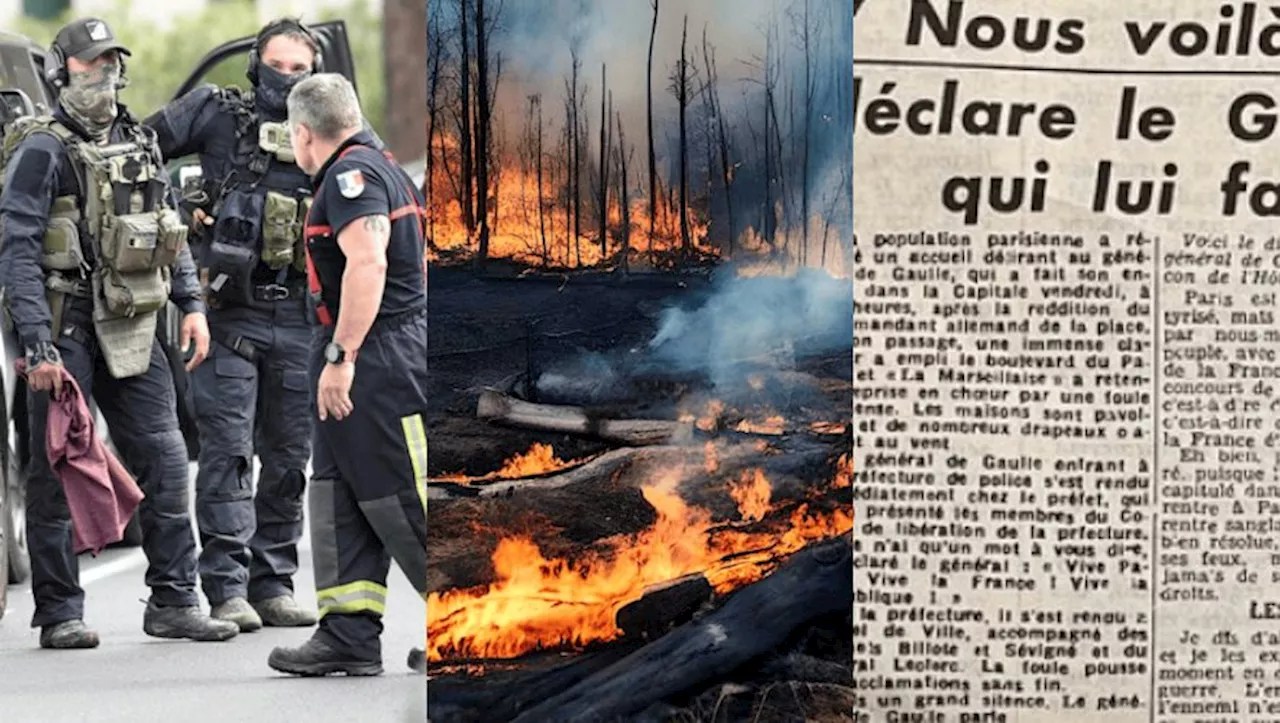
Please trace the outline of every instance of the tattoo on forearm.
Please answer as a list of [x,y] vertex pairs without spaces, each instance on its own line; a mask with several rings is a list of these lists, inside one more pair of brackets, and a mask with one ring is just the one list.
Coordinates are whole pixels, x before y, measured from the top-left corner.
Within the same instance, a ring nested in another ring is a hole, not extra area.
[[363,225],[364,229],[379,236],[383,236],[389,234],[390,225],[388,217],[383,215],[366,216],[363,220]]

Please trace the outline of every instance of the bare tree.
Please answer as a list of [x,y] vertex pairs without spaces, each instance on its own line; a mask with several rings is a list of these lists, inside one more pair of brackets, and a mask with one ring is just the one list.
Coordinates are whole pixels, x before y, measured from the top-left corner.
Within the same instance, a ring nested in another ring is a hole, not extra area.
[[487,259],[489,248],[489,221],[488,208],[490,163],[492,158],[490,151],[490,125],[492,97],[489,92],[488,44],[488,33],[485,23],[485,0],[475,0],[477,92],[476,161],[476,214],[479,225],[479,244],[477,263],[483,265]]
[[731,258],[735,250],[736,234],[732,187],[732,168],[730,164],[729,142],[723,109],[721,104],[718,85],[719,80],[715,58],[715,49],[707,42],[707,32],[704,24],[703,39],[703,49],[708,101],[717,124],[717,144],[719,152],[721,179],[726,204],[728,243],[728,254]]
[[657,208],[656,157],[654,141],[653,100],[653,71],[654,49],[659,10],[659,0],[651,0],[653,11],[653,16],[648,54],[647,77],[647,121],[648,145],[649,213],[648,251],[652,253],[655,230]]
[[678,148],[679,156],[679,211],[682,251],[687,253],[691,247],[690,229],[688,215],[688,151],[687,112],[693,78],[693,72],[687,57],[687,32],[688,18],[686,13],[684,19],[680,58],[671,75],[671,91],[677,100],[679,132]]
[[609,157],[608,148],[608,130],[611,125],[610,120],[611,114],[606,103],[606,97],[612,97],[607,88],[607,65],[602,63],[601,118],[599,135],[600,139],[599,162],[599,187],[598,192],[599,214],[599,241],[602,261],[607,254],[608,190],[609,186],[608,161]]
[[580,199],[580,149],[579,94],[578,75],[581,65],[576,44],[571,49],[571,75],[566,88],[568,98],[566,120],[569,150],[568,159],[569,166],[568,177],[572,222],[570,232],[577,266],[581,264],[580,239],[580,220],[581,216]]
[[629,179],[628,174],[628,155],[632,150],[627,148],[621,113],[616,114],[617,131],[618,135],[617,154],[619,169],[620,191],[620,201],[622,236],[621,242],[622,266],[624,274],[628,272],[629,268],[630,236],[631,229]]
[[428,212],[428,224],[427,243],[435,251],[435,226],[436,218],[433,193],[435,173],[435,142],[439,113],[441,67],[444,51],[443,33],[440,24],[440,4],[432,4],[432,12],[428,22],[428,41],[430,49],[428,55],[427,142],[423,187],[423,194]]
[[536,107],[537,117],[536,144],[536,175],[538,206],[538,218],[543,256],[543,266],[549,265],[549,252],[544,211],[545,198],[544,194],[543,175],[544,156],[543,149],[543,117],[540,93],[536,94],[531,97],[531,106]]
[[471,55],[469,42],[470,28],[467,18],[471,0],[459,0],[460,15],[459,24],[459,36],[461,47],[459,62],[459,78],[461,99],[460,132],[461,191],[459,195],[464,224],[469,240],[474,236],[475,229],[474,202],[474,180],[472,136],[473,108],[471,94]]

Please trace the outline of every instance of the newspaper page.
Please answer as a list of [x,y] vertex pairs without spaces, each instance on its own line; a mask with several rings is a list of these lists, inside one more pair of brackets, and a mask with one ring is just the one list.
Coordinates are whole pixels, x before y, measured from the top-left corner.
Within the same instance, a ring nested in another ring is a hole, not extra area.
[[855,497],[856,501],[855,656],[858,721],[1250,723],[1280,722],[1280,481],[1280,329],[1276,320],[1280,274],[1280,5],[1200,0],[855,0]]

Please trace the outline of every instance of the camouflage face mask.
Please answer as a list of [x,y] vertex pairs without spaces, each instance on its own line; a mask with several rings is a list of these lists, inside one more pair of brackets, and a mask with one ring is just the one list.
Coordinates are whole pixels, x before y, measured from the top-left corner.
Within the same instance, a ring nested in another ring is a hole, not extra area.
[[69,82],[60,94],[60,102],[65,111],[93,137],[101,141],[106,137],[117,114],[117,95],[121,82],[121,66],[116,63],[108,63],[86,71],[69,73]]

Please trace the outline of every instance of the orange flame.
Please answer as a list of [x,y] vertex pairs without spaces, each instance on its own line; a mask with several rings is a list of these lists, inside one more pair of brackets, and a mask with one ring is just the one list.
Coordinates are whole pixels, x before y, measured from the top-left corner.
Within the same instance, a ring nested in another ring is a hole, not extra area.
[[436,478],[443,481],[467,483],[474,482],[514,479],[551,473],[578,464],[581,460],[562,460],[555,455],[553,447],[540,443],[534,443],[527,452],[519,453],[504,461],[503,466],[498,470],[482,476],[470,476],[462,474],[454,474],[444,475]]
[[[622,634],[614,622],[618,609],[642,596],[646,587],[702,571],[717,593],[722,594],[763,577],[773,563],[812,542],[848,532],[853,524],[852,509],[838,509],[830,513],[813,512],[805,502],[792,511],[786,528],[761,531],[742,528],[715,529],[709,511],[688,506],[675,491],[685,472],[677,467],[663,471],[642,493],[658,514],[653,526],[635,535],[622,535],[603,541],[604,552],[590,553],[575,563],[560,559],[548,560],[529,538],[509,537],[500,541],[492,556],[496,582],[480,588],[433,593],[428,596],[428,660],[439,661],[449,658],[512,658],[540,648],[613,640]],[[761,519],[769,510],[770,484],[761,471],[752,471],[742,477],[733,494],[743,520]]]
[[763,519],[770,509],[771,488],[768,481],[761,470],[756,469],[744,474],[740,481],[730,487],[730,495],[735,500],[744,520],[755,522]]

